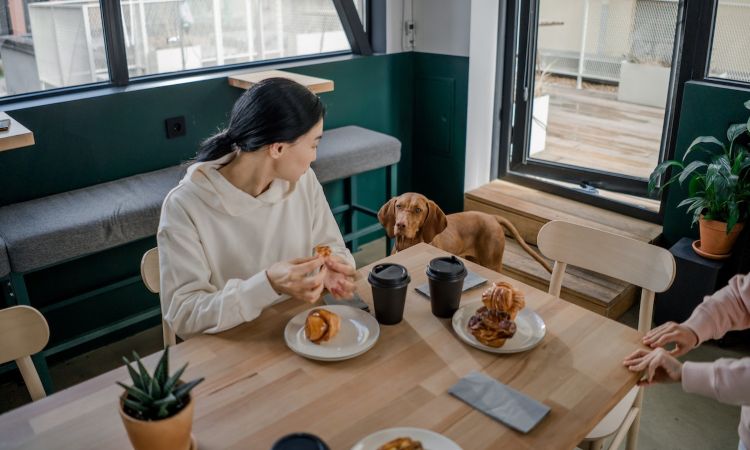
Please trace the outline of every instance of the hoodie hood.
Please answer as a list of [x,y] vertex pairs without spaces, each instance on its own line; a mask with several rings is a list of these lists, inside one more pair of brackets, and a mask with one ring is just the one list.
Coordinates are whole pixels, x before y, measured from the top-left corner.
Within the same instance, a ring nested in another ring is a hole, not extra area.
[[296,184],[280,179],[274,179],[269,188],[259,196],[255,197],[239,189],[229,182],[218,170],[232,160],[237,155],[233,152],[216,160],[196,163],[190,166],[180,184],[186,189],[198,196],[201,200],[214,209],[235,216],[247,215],[259,208],[280,202],[289,197],[295,189]]

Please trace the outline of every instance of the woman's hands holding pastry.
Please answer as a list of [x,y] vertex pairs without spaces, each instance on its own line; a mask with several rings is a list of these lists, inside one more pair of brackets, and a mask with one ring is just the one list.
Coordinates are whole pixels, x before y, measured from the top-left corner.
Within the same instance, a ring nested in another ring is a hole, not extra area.
[[[285,294],[312,304],[318,300],[325,286],[324,282],[330,274],[326,264],[321,256],[317,255],[312,257],[294,259],[290,261],[284,261],[276,263],[269,268],[266,272],[267,277],[273,289],[280,294]],[[313,273],[318,269],[321,269],[318,273]]]
[[354,294],[356,287],[354,282],[357,274],[356,269],[339,257],[334,255],[331,255],[325,258],[326,274],[323,285],[332,294],[334,298],[351,298]]

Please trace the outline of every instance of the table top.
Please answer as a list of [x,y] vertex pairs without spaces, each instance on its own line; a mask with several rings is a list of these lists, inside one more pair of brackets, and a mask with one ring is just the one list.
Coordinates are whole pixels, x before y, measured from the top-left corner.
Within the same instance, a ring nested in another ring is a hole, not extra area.
[[[447,254],[429,245],[420,244],[385,259],[406,266],[412,277],[403,321],[398,325],[382,326],[379,340],[369,352],[348,361],[325,363],[301,358],[286,347],[283,335],[285,325],[293,316],[310,307],[293,299],[267,308],[258,319],[220,334],[198,336],[171,348],[171,367],[190,362],[184,380],[203,376],[207,379],[194,390],[195,412],[193,431],[201,449],[269,448],[276,439],[291,432],[310,432],[323,438],[333,449],[348,449],[362,437],[381,429],[399,426],[428,428],[448,436],[465,449],[572,449],[634,385],[638,377],[620,364],[624,357],[640,345],[637,331],[470,262],[466,267],[491,281],[507,280],[525,293],[527,306],[538,313],[547,324],[547,335],[537,347],[521,354],[497,355],[472,348],[456,338],[449,319],[438,319],[431,314],[429,301],[412,289],[426,281],[425,267],[430,259]],[[0,448],[130,448],[118,411],[118,397],[123,390],[114,384],[116,380],[129,381],[124,367],[120,368],[0,416]],[[548,405],[552,412],[527,435],[516,432],[449,395],[447,389],[473,370],[482,372]],[[372,295],[365,276],[357,282],[362,298],[372,306]],[[465,292],[461,302],[479,301],[482,287]],[[152,369],[160,353],[146,357],[146,366]],[[366,275],[372,265],[359,269]]]
[[17,121],[5,113],[0,111],[0,119],[10,119],[11,123],[10,128],[6,131],[0,131],[0,152],[33,145],[35,144],[33,133]]
[[330,80],[279,70],[269,70],[267,71],[259,71],[229,76],[228,81],[231,86],[237,87],[243,89],[247,89],[258,82],[268,78],[278,77],[290,79],[307,87],[313,92],[317,94],[334,91],[334,82]]

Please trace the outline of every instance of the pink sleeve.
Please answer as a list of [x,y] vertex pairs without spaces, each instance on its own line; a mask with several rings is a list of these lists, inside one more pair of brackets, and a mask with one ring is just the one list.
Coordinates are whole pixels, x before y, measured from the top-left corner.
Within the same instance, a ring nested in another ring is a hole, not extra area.
[[684,362],[682,370],[682,387],[685,392],[698,394],[713,398],[723,403],[750,406],[750,357],[738,359],[720,359],[711,363]]
[[690,318],[684,324],[695,332],[701,343],[709,339],[717,339],[723,336],[727,331],[750,328],[750,275],[735,275],[725,287],[721,289],[711,296],[707,296],[704,300],[693,312]]

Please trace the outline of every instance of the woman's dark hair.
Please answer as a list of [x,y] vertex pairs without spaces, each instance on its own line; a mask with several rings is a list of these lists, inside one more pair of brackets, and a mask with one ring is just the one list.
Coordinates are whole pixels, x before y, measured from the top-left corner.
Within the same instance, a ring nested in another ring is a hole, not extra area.
[[325,108],[319,97],[302,85],[291,80],[283,78],[269,78],[254,85],[237,100],[233,107],[227,128],[202,142],[195,161],[208,161],[220,158],[237,149],[244,152],[255,151],[268,144],[293,142],[306,133],[325,115]]

